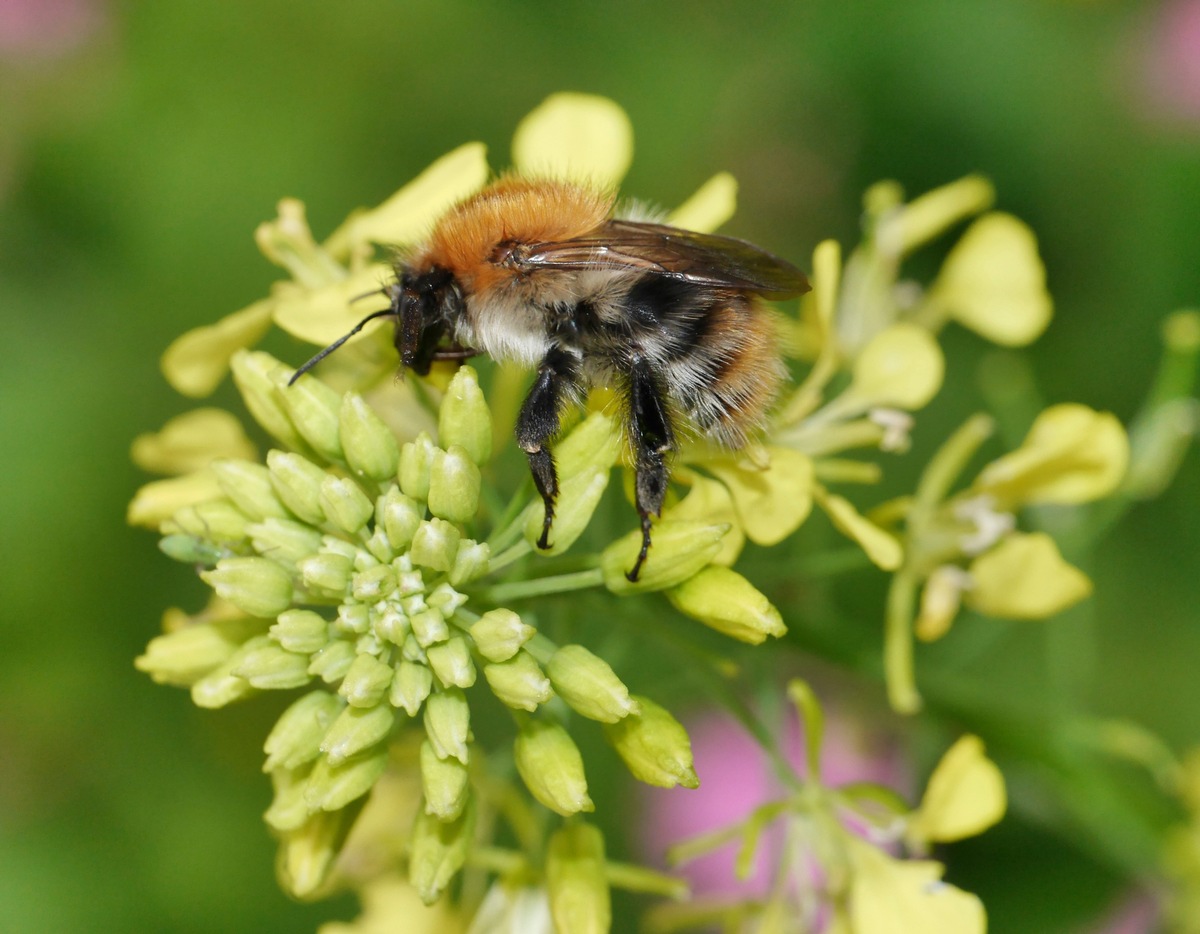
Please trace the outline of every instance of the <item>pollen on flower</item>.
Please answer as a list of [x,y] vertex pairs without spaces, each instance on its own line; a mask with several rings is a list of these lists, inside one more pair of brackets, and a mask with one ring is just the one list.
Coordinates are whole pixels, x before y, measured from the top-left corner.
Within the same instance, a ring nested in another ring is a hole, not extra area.
[[994,498],[986,494],[959,501],[954,507],[955,518],[974,525],[974,530],[960,538],[960,546],[964,554],[974,556],[982,553],[1015,528],[1015,518],[1012,513],[996,511]]

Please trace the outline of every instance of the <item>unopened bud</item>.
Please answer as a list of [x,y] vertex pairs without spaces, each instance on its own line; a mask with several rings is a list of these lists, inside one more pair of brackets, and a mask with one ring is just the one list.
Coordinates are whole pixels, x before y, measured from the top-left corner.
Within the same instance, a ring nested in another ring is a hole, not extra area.
[[779,612],[762,593],[740,574],[725,567],[713,565],[701,570],[691,578],[668,592],[667,596],[675,607],[685,614],[726,635],[750,644],[761,644],[768,636],[779,637],[787,632]]
[[584,471],[598,468],[606,471],[614,465],[621,451],[622,435],[619,424],[613,416],[600,410],[590,414],[554,447],[555,461],[561,477],[568,478]]
[[317,652],[329,642],[329,623],[315,612],[306,610],[292,609],[280,614],[275,624],[270,627],[269,635],[285,649],[291,652],[310,654]]
[[263,768],[264,772],[273,772],[279,769],[295,769],[318,756],[327,731],[344,707],[341,699],[325,690],[315,690],[296,700],[281,714],[264,743],[266,758]]
[[288,513],[274,491],[267,468],[262,465],[242,460],[218,460],[212,462],[211,466],[224,493],[240,510],[252,519],[259,521],[269,518],[286,518]]
[[426,734],[439,758],[453,757],[464,765],[468,762],[469,710],[467,700],[461,689],[451,688],[431,694],[425,703],[424,722]]
[[[551,556],[563,553],[582,535],[591,519],[608,484],[611,470],[608,466],[587,467],[562,481],[555,505],[554,521],[549,539],[549,548],[539,550],[542,555]],[[540,540],[544,524],[544,506],[537,501],[527,511],[524,533],[526,540],[533,544]]]
[[362,529],[373,514],[374,506],[353,479],[326,475],[321,485],[320,504],[327,519],[343,531],[352,535]]
[[267,453],[267,465],[272,485],[279,498],[288,509],[304,522],[315,525],[325,522],[325,515],[321,505],[321,484],[327,475],[325,471],[299,454],[274,450]]
[[322,535],[309,525],[287,519],[270,518],[260,523],[247,526],[247,532],[255,549],[263,556],[284,566],[293,565],[298,561],[316,552],[321,547]]
[[469,366],[463,366],[458,369],[447,388],[439,410],[438,440],[441,446],[448,449],[453,445],[461,446],[474,464],[481,466],[490,458],[492,446],[492,421],[490,411],[479,386],[475,370]]
[[403,709],[410,717],[415,717],[432,690],[432,673],[428,667],[415,661],[401,660],[396,666],[389,697],[392,706]]
[[387,693],[391,683],[393,672],[392,666],[371,655],[358,654],[344,676],[339,692],[352,707],[371,707],[376,705]]
[[484,674],[494,695],[508,707],[532,712],[540,705],[547,702],[553,695],[551,683],[531,654],[520,649],[510,660],[484,665]]
[[336,598],[345,597],[349,586],[353,569],[352,560],[342,555],[324,551],[301,560],[296,565],[304,587],[311,594]]
[[339,435],[346,462],[355,473],[377,481],[383,481],[395,476],[399,462],[399,448],[393,434],[374,411],[358,393],[348,391],[343,398],[339,415]]
[[680,785],[689,788],[698,788],[699,780],[693,767],[693,757],[688,734],[682,725],[666,710],[649,699],[639,696],[640,712],[613,724],[604,725],[605,735],[635,778],[650,785],[668,788]]
[[488,573],[491,552],[488,544],[484,542],[479,542],[469,539],[463,539],[456,552],[454,565],[450,572],[449,583],[456,587],[466,584]]
[[456,444],[446,450],[436,449],[431,466],[428,496],[428,508],[432,514],[452,522],[463,523],[473,518],[477,511],[481,480],[480,470],[463,447]]
[[233,674],[244,679],[252,686],[261,690],[287,690],[303,686],[309,683],[311,676],[307,671],[309,660],[307,655],[290,652],[270,640],[252,651],[244,653],[238,665],[231,670]]
[[253,695],[257,691],[247,681],[233,673],[247,654],[272,643],[267,635],[261,635],[249,639],[223,663],[191,686],[191,697],[196,706],[209,709],[218,708]]
[[550,838],[546,861],[546,881],[554,930],[576,934],[607,934],[611,926],[611,895],[605,872],[605,850],[603,834],[594,826],[577,821],[560,828]]
[[504,608],[498,608],[486,612],[470,627],[470,633],[480,653],[491,662],[503,662],[513,657],[516,653],[536,632],[534,628],[522,622],[519,616],[511,610]]
[[408,547],[424,515],[423,509],[416,501],[400,492],[396,487],[390,487],[385,494],[378,499],[376,507],[376,523],[383,528],[392,547],[398,551],[402,551]]
[[547,673],[555,690],[572,709],[587,718],[611,724],[638,711],[638,705],[630,696],[627,688],[605,661],[580,645],[568,645],[556,650],[547,667]]
[[730,527],[726,524],[712,524],[687,520],[666,520],[654,524],[652,544],[636,582],[630,582],[625,574],[634,566],[642,544],[641,531],[635,531],[609,545],[601,555],[601,564],[605,585],[613,593],[621,594],[659,590],[680,584],[706,566],[721,548],[721,541]]
[[443,616],[438,610],[430,608],[418,612],[412,615],[409,621],[412,632],[418,643],[423,649],[427,649],[431,646],[444,641],[449,637],[449,629]]
[[428,664],[443,686],[466,688],[474,684],[476,677],[476,672],[465,637],[455,636],[447,641],[427,647]]
[[240,350],[231,357],[231,368],[234,381],[249,412],[262,428],[285,447],[294,449],[307,448],[306,444],[292,422],[279,398],[277,388],[277,375],[291,372],[285,365],[267,353]]
[[240,542],[246,538],[250,519],[228,500],[219,499],[186,507],[174,513],[170,520],[162,524],[162,531],[178,531],[213,542]]
[[300,828],[284,834],[280,844],[280,853],[277,863],[280,885],[289,893],[298,899],[309,900],[318,896],[325,885],[359,811],[357,807],[315,812]]
[[309,673],[320,678],[328,684],[343,679],[358,654],[353,644],[343,639],[335,639],[313,656],[308,668]]
[[232,620],[212,623],[188,625],[152,639],[145,652],[134,661],[136,669],[147,673],[157,683],[189,687],[228,660],[239,647],[250,637],[261,632],[261,623],[256,621]]
[[391,731],[396,721],[396,715],[392,708],[385,703],[365,708],[350,706],[344,708],[325,734],[320,743],[320,752],[326,756],[330,764],[336,766],[383,741]]
[[211,570],[203,572],[201,576],[214,590],[219,597],[228,601],[252,616],[267,618],[276,616],[290,606],[293,594],[293,589],[290,575],[277,564],[261,557],[235,557],[223,559]]
[[311,772],[311,764],[295,769],[276,769],[271,772],[271,776],[274,793],[272,802],[263,816],[265,821],[273,830],[283,833],[300,829],[309,820],[310,812],[304,798],[304,793],[308,776]]
[[562,816],[594,810],[594,805],[587,793],[587,784],[580,752],[566,730],[560,724],[538,720],[530,720],[522,726],[514,744],[514,757],[518,772],[528,789],[536,800]]
[[344,460],[339,431],[339,415],[341,407],[341,397],[337,392],[312,375],[306,374],[291,384],[279,374],[276,378],[279,397],[292,422],[305,441],[326,460],[339,461]]
[[418,565],[435,571],[449,572],[453,567],[461,535],[457,528],[442,519],[434,518],[420,524],[414,536],[410,550],[411,560]]
[[470,792],[467,767],[454,758],[439,758],[427,740],[421,744],[420,763],[425,813],[443,821],[452,821],[458,818],[466,805]]
[[439,898],[463,865],[473,839],[475,816],[474,808],[469,802],[456,820],[443,821],[422,811],[416,817],[410,838],[409,851],[409,881],[425,904],[431,905]]
[[396,572],[391,566],[385,564],[369,568],[354,575],[351,581],[351,592],[354,598],[367,604],[373,604],[388,597],[395,591],[397,584]]
[[430,474],[436,448],[427,434],[422,431],[413,442],[407,442],[401,447],[398,473],[401,489],[405,495],[423,501],[427,499],[429,494]]
[[325,758],[318,759],[309,778],[305,792],[305,801],[311,810],[336,811],[369,792],[386,768],[389,750],[383,748],[345,760],[335,765]]

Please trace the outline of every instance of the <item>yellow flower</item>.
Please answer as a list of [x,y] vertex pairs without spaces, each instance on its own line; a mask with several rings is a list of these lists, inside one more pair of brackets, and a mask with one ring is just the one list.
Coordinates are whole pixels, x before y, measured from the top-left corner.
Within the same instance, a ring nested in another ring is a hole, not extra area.
[[906,836],[911,846],[923,846],[929,843],[951,842],[981,833],[999,821],[1006,809],[1006,791],[1003,777],[995,764],[985,755],[982,741],[977,736],[967,735],[960,738],[943,756],[930,778],[920,805],[909,818]]

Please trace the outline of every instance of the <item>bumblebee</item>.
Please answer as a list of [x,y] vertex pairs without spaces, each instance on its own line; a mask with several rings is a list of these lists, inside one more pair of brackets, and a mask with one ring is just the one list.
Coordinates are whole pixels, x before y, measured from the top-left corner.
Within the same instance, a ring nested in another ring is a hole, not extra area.
[[810,289],[805,275],[787,262],[741,240],[613,217],[613,195],[566,181],[504,177],[457,205],[441,218],[423,244],[395,261],[395,282],[382,290],[390,304],[300,367],[293,381],[378,316],[396,320],[395,342],[402,366],[424,376],[434,361],[464,359],[479,353],[537,370],[517,419],[515,433],[545,508],[539,547],[548,549],[559,485],[551,445],[567,407],[580,401],[591,386],[613,386],[621,395],[635,474],[635,504],[641,522],[642,546],[628,579],[636,582],[651,545],[651,519],[660,515],[669,479],[669,463],[681,431],[692,431],[730,449],[739,448],[762,422],[786,375],[772,321],[759,299],[791,297]]

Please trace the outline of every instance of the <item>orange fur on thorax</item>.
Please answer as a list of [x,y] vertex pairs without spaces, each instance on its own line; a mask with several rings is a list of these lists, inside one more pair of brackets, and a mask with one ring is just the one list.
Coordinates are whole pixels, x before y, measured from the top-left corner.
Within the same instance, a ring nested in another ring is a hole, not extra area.
[[436,225],[418,262],[420,266],[433,265],[449,269],[468,291],[482,292],[513,274],[491,261],[497,245],[505,242],[534,243],[571,239],[585,235],[605,222],[611,213],[615,196],[561,180],[533,180],[506,175],[454,208]]

